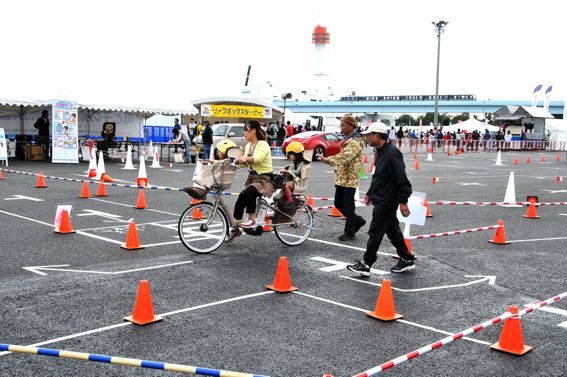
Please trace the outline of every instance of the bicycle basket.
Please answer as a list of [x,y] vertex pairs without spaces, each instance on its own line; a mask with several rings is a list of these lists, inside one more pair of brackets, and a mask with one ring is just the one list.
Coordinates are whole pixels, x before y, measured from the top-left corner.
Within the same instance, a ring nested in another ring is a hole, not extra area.
[[212,174],[214,183],[210,188],[217,189],[227,190],[232,184],[235,178],[238,167],[232,164],[230,159],[226,159],[220,163],[212,165]]

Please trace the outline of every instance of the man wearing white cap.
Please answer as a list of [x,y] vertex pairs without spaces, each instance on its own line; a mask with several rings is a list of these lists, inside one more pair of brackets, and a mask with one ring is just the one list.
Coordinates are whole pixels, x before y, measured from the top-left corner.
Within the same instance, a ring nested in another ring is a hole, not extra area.
[[398,206],[402,215],[406,218],[410,213],[407,203],[412,193],[412,187],[407,177],[402,155],[395,145],[388,140],[389,127],[381,122],[374,122],[361,134],[366,135],[368,143],[377,150],[374,163],[375,169],[370,187],[365,196],[365,205],[374,205],[372,219],[368,232],[370,237],[362,260],[358,260],[353,264],[347,265],[347,269],[363,276],[369,276],[371,266],[377,259],[377,252],[385,233],[396,249],[400,259],[397,265],[391,268],[392,272],[398,273],[415,269],[414,258],[409,252],[405,243],[396,214]]

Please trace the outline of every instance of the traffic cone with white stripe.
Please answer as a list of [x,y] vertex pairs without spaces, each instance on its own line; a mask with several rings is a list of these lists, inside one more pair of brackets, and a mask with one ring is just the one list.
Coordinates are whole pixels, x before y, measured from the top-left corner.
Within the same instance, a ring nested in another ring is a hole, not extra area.
[[162,167],[159,162],[159,153],[157,149],[158,148],[156,148],[153,155],[153,159],[152,164],[150,167],[153,168],[162,168]]
[[498,342],[492,345],[491,348],[492,349],[520,356],[532,350],[533,347],[525,345],[522,332],[520,318],[518,308],[517,306],[510,306],[507,311],[513,314],[512,316],[505,320],[501,334]]
[[146,171],[145,161],[145,157],[144,156],[140,156],[140,162],[139,171],[137,179],[137,186],[141,186],[144,187],[148,186],[148,179]]
[[88,178],[92,178],[97,176],[97,168],[96,155],[96,151],[94,148],[90,149],[90,156],[88,172]]

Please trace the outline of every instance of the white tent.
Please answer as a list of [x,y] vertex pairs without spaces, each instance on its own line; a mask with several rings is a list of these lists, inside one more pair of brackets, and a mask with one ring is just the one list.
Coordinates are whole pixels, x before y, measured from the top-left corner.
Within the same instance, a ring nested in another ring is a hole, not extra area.
[[567,145],[567,120],[561,119],[545,119],[545,128],[549,136],[550,148],[553,150],[563,150]]
[[499,127],[491,125],[487,123],[481,122],[474,118],[469,118],[468,120],[448,126],[443,126],[443,132],[455,132],[459,129],[462,130],[466,130],[467,132],[471,132],[475,130],[480,131],[482,134],[487,128],[489,132],[495,132],[499,131]]

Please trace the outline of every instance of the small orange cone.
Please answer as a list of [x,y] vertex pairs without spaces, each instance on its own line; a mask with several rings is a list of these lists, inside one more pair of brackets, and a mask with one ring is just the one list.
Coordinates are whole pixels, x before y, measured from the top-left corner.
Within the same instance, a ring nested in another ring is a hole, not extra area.
[[297,290],[297,288],[291,285],[291,283],[288,266],[287,257],[280,257],[274,281],[275,282],[271,285],[266,286],[266,288],[281,293],[291,292],[292,291]]
[[95,195],[95,196],[100,197],[105,197],[109,195],[106,192],[105,186],[102,179],[101,178],[97,192]]
[[[194,208],[192,212],[192,219],[193,219],[197,220],[205,218],[202,212],[199,208]],[[192,204],[198,204],[202,201],[193,198],[192,200]]]
[[331,209],[330,214],[329,212],[328,216],[335,217],[341,217],[342,215],[338,209],[334,206]]
[[415,168],[415,170],[419,170],[420,169],[419,160],[416,159],[415,162],[414,170]]
[[382,284],[374,312],[368,312],[367,315],[384,321],[391,321],[403,318],[403,315],[395,313],[395,308],[393,296],[391,286],[391,281],[388,279],[383,279]]
[[[412,249],[411,240],[407,238],[404,238],[404,241],[406,245],[408,252],[408,253],[412,254]],[[394,257],[397,259],[399,259],[399,256]]]
[[427,210],[426,213],[426,217],[428,218],[433,217],[430,211],[430,208],[429,203],[427,198],[425,198],[424,201],[424,206],[425,206]]
[[517,157],[515,157],[514,162],[513,161],[514,165],[518,165],[518,161],[519,162]]
[[4,180],[4,177],[1,170],[0,171],[0,180]]
[[265,219],[265,225],[263,226],[263,230],[264,232],[268,232],[272,231],[272,227],[270,226],[271,222],[271,218],[268,216],[266,216]]
[[496,229],[494,236],[492,240],[489,240],[490,243],[498,244],[502,245],[511,243],[506,240],[504,225],[504,223],[502,219],[498,220],[498,224],[500,227]]
[[148,280],[140,280],[139,287],[134,308],[133,315],[125,317],[124,320],[129,321],[138,325],[143,325],[163,320],[163,317],[154,315],[153,307],[149,284]]
[[525,218],[535,219],[539,219],[541,217],[537,215],[537,210],[535,205],[536,201],[535,198],[530,198],[529,203],[530,201],[527,212],[522,216]]
[[556,154],[555,159],[557,161],[561,160],[560,159],[560,155],[558,154]]
[[75,233],[75,232],[72,228],[72,227],[70,219],[69,214],[66,210],[62,210],[61,215],[61,220],[58,228],[55,228],[54,232],[62,234]]
[[147,207],[146,200],[145,196],[144,189],[140,189],[136,205],[134,208],[139,209],[146,209]]
[[272,144],[272,148],[276,148],[277,146],[277,144],[275,140],[274,140]]
[[45,182],[44,176],[43,173],[40,172],[38,176],[37,182],[35,187],[38,188],[46,188],[47,186]]
[[369,168],[369,173],[372,174],[374,173],[374,162],[371,162]]
[[368,163],[368,155],[365,155],[362,162],[363,164]]
[[543,154],[541,157],[541,162],[545,162],[545,157]]
[[413,154],[413,159],[416,160],[417,160],[417,154],[415,151]]
[[511,317],[505,320],[501,334],[498,342],[490,346],[492,349],[496,350],[521,356],[533,349],[531,347],[524,344],[519,314],[518,316],[518,306],[509,306],[508,311],[513,314]]
[[111,183],[115,181],[108,175],[109,174],[103,173],[100,180],[104,182]]
[[126,243],[120,246],[121,248],[129,250],[141,249],[143,248],[140,244],[140,242],[138,236],[136,225],[134,221],[132,221],[129,226],[129,230],[127,236]]
[[531,160],[529,156],[527,156],[526,161],[527,164],[531,163]]
[[314,207],[314,202],[312,194],[309,194],[307,200],[307,205],[312,208]]
[[447,155],[451,156],[452,154],[451,149],[450,151],[450,146],[449,146],[447,151]]
[[79,198],[90,198],[90,194],[89,187],[87,182],[83,182],[82,189]]

